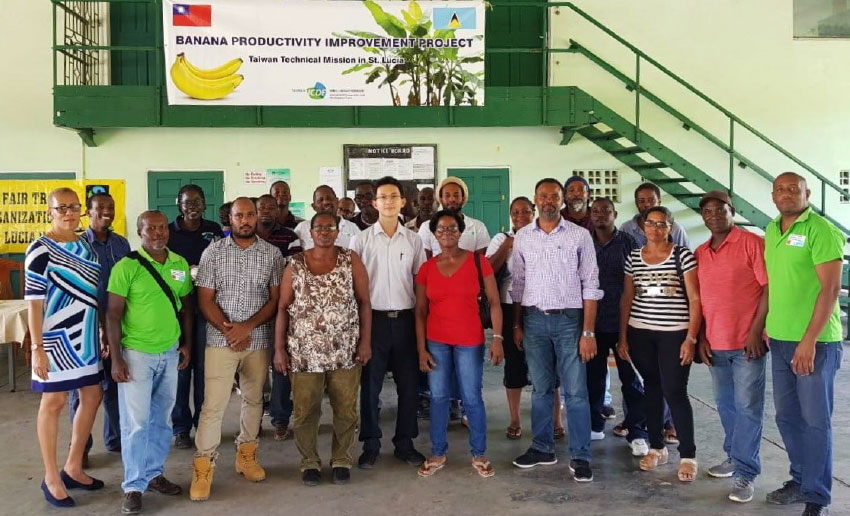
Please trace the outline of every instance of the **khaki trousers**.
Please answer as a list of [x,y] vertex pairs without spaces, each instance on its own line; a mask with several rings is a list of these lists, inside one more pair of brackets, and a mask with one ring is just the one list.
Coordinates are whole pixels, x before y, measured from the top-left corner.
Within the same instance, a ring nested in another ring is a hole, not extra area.
[[358,410],[357,403],[361,369],[360,365],[349,369],[340,369],[321,373],[303,372],[290,373],[292,388],[293,410],[292,427],[296,446],[303,457],[299,466],[302,472],[308,469],[321,469],[321,462],[317,448],[318,432],[323,394],[327,391],[333,415],[333,431],[331,461],[331,467],[352,468],[353,462],[350,450],[355,438],[355,432],[358,420]]
[[235,373],[239,372],[239,384],[242,396],[240,423],[240,433],[235,441],[237,445],[257,441],[263,412],[263,387],[268,374],[269,354],[267,349],[251,350],[236,352],[227,347],[223,348],[207,347],[205,351],[205,397],[200,416],[198,428],[195,439],[196,456],[211,457],[215,458],[221,439],[221,428],[224,412],[230,399]]

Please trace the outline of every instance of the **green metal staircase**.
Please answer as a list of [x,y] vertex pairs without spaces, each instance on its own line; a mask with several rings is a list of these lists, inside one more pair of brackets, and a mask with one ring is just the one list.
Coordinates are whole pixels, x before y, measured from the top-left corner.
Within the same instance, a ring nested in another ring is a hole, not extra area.
[[[591,119],[597,120],[598,124],[594,124],[572,127],[567,126],[562,129],[562,144],[567,144],[574,134],[578,133],[616,158],[625,165],[639,173],[645,180],[649,180],[693,210],[699,211],[698,201],[704,192],[717,189],[726,191],[727,187],[676,153],[654,138],[642,131],[612,110],[580,89],[576,89],[574,93],[578,96],[586,96],[581,103],[592,105]],[[744,226],[757,226],[764,229],[771,218],[733,190],[732,195],[738,215],[747,221],[738,224]],[[609,130],[602,131],[597,125],[604,124]],[[697,187],[690,189],[685,187],[686,182]]]
[[[567,125],[562,128],[562,145],[568,144],[576,133],[581,135],[693,210],[699,212],[698,200],[706,191],[716,189],[730,192],[741,220],[738,225],[765,228],[772,218],[746,199],[735,187],[735,176],[749,168],[764,180],[764,188],[768,189],[775,176],[735,148],[736,130],[760,140],[772,151],[792,162],[806,178],[813,193],[820,193],[818,204],[816,195],[812,196],[811,207],[838,226],[846,235],[850,235],[850,223],[827,211],[827,192],[838,197],[846,194],[842,188],[671,71],[570,2],[547,2],[548,7],[567,8],[631,51],[635,59],[634,79],[573,39],[567,49],[543,49],[548,52],[566,52],[583,56],[623,84],[634,96],[634,122],[630,121],[581,89],[573,88],[571,94],[576,96],[574,105],[585,111],[586,117],[578,116],[577,120],[590,122]],[[641,128],[640,109],[643,101],[648,101],[678,121],[684,129],[698,133],[709,143],[728,155],[728,177],[725,184],[703,170],[646,132]],[[729,130],[726,139],[717,136],[640,84],[641,64],[648,64],[692,93],[728,119]]]

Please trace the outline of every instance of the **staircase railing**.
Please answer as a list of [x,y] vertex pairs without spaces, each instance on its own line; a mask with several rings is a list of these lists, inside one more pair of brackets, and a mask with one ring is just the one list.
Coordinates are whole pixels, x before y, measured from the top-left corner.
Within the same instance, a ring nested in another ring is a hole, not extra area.
[[[550,48],[547,40],[539,51],[545,54],[544,63],[548,63],[548,57],[551,53],[572,52],[581,53],[626,84],[629,89],[633,89],[635,97],[635,121],[636,133],[640,132],[640,118],[641,98],[644,97],[681,121],[685,127],[693,129],[729,155],[729,190],[734,192],[736,160],[743,166],[750,168],[769,181],[773,181],[774,176],[735,149],[736,130],[743,129],[803,169],[820,182],[820,207],[812,207],[841,227],[845,233],[850,233],[850,229],[828,214],[826,198],[827,190],[831,190],[843,197],[847,197],[847,192],[815,169],[717,102],[693,85],[626,40],[571,2],[498,2],[498,7],[508,6],[525,7],[535,6],[545,9],[556,7],[561,7],[569,9],[627,49],[635,56],[635,67],[633,79],[615,68],[572,39],[570,49]],[[728,119],[729,127],[728,138],[724,140],[714,135],[641,86],[641,64],[650,65],[695,95]]]

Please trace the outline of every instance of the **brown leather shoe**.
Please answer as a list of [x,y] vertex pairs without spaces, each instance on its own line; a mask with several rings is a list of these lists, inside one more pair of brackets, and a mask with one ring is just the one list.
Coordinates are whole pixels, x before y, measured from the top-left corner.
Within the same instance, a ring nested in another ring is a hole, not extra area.
[[159,475],[149,482],[148,489],[150,491],[154,491],[164,495],[175,496],[181,494],[183,488],[165,478],[164,475]]
[[286,440],[291,439],[293,435],[293,431],[289,428],[287,424],[280,424],[275,426],[274,434],[273,436],[275,441],[282,441]]

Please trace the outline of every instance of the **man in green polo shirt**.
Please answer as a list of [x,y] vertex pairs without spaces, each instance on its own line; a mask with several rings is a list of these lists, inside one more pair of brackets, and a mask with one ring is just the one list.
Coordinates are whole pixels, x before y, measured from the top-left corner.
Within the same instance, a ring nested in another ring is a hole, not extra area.
[[832,442],[831,425],[834,379],[842,359],[842,331],[838,304],[845,238],[835,226],[808,206],[809,191],[804,177],[787,171],[774,180],[772,197],[780,215],[767,226],[765,236],[765,261],[768,275],[769,305],[766,328],[770,341],[776,421],[789,456],[791,480],[767,495],[767,502],[781,505],[805,502],[804,516],[822,516],[827,514],[831,498],[832,468]]
[[188,296],[192,290],[190,269],[185,259],[167,249],[169,232],[167,218],[160,211],[147,211],[138,216],[137,227],[142,249],[121,259],[113,268],[108,285],[107,333],[112,361],[112,377],[118,384],[119,407],[124,471],[122,514],[135,514],[141,511],[141,495],[148,489],[167,495],[179,495],[182,488],[163,477],[164,464],[170,448],[172,432],[171,413],[176,398],[178,369],[183,369],[189,364],[192,341],[192,309]]

